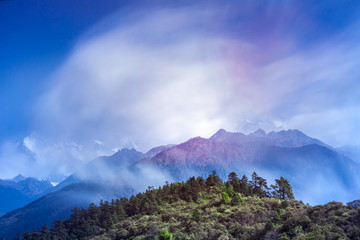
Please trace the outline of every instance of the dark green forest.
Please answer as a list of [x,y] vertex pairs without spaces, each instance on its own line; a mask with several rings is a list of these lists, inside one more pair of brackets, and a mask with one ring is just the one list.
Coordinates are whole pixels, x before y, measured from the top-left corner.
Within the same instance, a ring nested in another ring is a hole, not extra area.
[[156,189],[150,186],[147,191],[128,198],[123,198],[109,201],[103,201],[97,206],[93,203],[86,209],[74,209],[69,219],[56,221],[50,226],[44,226],[39,231],[24,234],[21,239],[28,240],[40,240],[51,239],[55,240],[80,239],[158,239],[162,240],[179,239],[279,239],[283,240],[290,239],[316,240],[321,239],[360,239],[360,201],[358,200],[345,205],[340,202],[331,202],[325,205],[311,206],[295,200],[290,183],[285,179],[281,177],[275,180],[275,185],[268,186],[267,180],[259,176],[254,172],[249,180],[245,175],[240,178],[233,172],[229,174],[228,180],[224,181],[214,172],[205,179],[201,177],[191,177],[186,182],[168,183]]

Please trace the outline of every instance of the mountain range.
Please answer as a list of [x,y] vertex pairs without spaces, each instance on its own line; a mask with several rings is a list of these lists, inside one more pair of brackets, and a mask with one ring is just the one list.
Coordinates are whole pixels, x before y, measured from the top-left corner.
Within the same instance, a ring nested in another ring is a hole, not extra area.
[[[156,147],[144,154],[133,149],[124,149],[111,156],[101,157],[90,162],[83,170],[72,175],[52,189],[50,193],[23,207],[7,214],[0,218],[0,236],[10,237],[19,232],[29,231],[45,224],[49,224],[56,219],[66,218],[70,214],[72,207],[85,207],[92,202],[98,203],[101,199],[109,200],[116,197],[129,196],[145,190],[147,186],[160,186],[166,181],[182,181],[191,176],[206,176],[215,170],[221,178],[226,178],[230,171],[235,171],[240,175],[245,174],[249,176],[254,170],[269,180],[279,176],[287,178],[293,186],[295,197],[311,204],[323,203],[334,200],[339,201],[349,201],[358,198],[356,194],[360,188],[358,182],[359,163],[354,161],[341,152],[315,138],[312,138],[297,130],[292,130],[267,133],[260,129],[248,135],[236,132],[231,132],[221,129],[209,138],[195,137],[181,144]],[[36,221],[33,220],[36,215]]]
[[20,174],[19,175],[9,180],[0,180],[0,217],[5,213],[23,206],[40,197],[48,191],[53,187],[51,183],[43,180],[41,181],[35,178],[26,178]]

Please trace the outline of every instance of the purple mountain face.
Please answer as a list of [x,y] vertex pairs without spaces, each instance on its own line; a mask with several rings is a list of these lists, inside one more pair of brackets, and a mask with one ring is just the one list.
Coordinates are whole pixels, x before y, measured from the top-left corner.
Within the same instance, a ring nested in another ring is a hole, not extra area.
[[151,158],[158,154],[159,153],[164,151],[168,149],[173,146],[175,146],[174,144],[170,144],[168,145],[155,147],[151,149],[147,152],[146,151],[145,157],[147,158]]
[[247,135],[237,132],[228,132],[223,129],[221,129],[208,139],[218,142],[222,142],[238,144],[249,143],[255,143],[253,142],[262,143],[268,145],[282,147],[299,147],[311,144],[316,144],[330,148],[330,146],[324,143],[317,139],[308,136],[298,130],[291,130],[276,132],[273,131],[267,134],[264,130],[260,129],[254,132]]
[[197,137],[191,139],[183,143],[168,148],[147,160],[160,166],[172,166],[170,165],[185,166],[193,165],[196,166],[205,166],[209,165],[220,166],[224,166],[247,163],[252,163],[258,159],[256,158],[258,151],[266,146],[287,147],[291,148],[296,147],[300,147],[311,144],[315,144],[327,147],[327,145],[319,140],[312,138],[297,130],[292,130],[277,132],[271,132],[267,134],[261,129],[247,135],[237,132],[228,132],[223,129],[221,129],[208,139]]
[[198,137],[189,140],[183,143],[172,147],[155,155],[150,161],[155,162],[160,166],[173,165],[181,166],[194,165],[203,166],[215,164],[216,165],[222,165],[226,159],[226,164],[228,164],[231,158],[234,159],[239,156],[238,155],[229,156],[228,153],[239,153],[239,147],[235,145],[228,146],[225,144]]

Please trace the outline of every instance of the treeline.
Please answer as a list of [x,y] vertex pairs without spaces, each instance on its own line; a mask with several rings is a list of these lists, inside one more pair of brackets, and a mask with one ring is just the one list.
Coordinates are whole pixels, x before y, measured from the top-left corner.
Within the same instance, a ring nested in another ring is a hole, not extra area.
[[22,239],[26,240],[37,239],[57,239],[61,240],[70,239],[86,239],[92,236],[98,235],[115,227],[115,224],[127,218],[138,214],[143,215],[152,215],[159,212],[161,205],[174,203],[181,200],[191,203],[195,203],[204,199],[208,193],[216,193],[221,194],[223,203],[232,204],[232,205],[241,204],[246,196],[255,196],[259,198],[272,197],[282,199],[294,199],[291,186],[287,180],[281,177],[275,180],[275,185],[268,186],[266,179],[259,177],[255,171],[249,180],[245,175],[240,179],[235,172],[230,173],[226,182],[222,181],[215,171],[205,179],[202,177],[191,177],[186,182],[166,184],[162,187],[155,189],[149,186],[147,191],[128,198],[115,199],[110,202],[106,201],[101,201],[99,206],[92,204],[86,209],[82,209],[74,208],[71,216],[66,220],[58,220],[53,223],[50,229],[47,225],[43,227],[37,232],[24,234]]
[[339,202],[333,202],[323,205],[311,206],[295,200],[289,182],[283,178],[276,179],[274,185],[268,186],[267,180],[259,176],[254,172],[249,179],[245,176],[239,177],[233,172],[229,174],[228,178],[225,182],[214,172],[205,179],[201,177],[191,177],[186,182],[166,184],[158,189],[149,186],[147,191],[128,198],[117,199],[110,202],[104,201],[97,206],[92,204],[86,209],[74,209],[72,215],[66,220],[56,220],[51,227],[44,226],[37,232],[24,234],[22,239],[51,240],[86,239],[92,240],[111,239],[143,240],[147,239],[162,240],[180,239],[199,240],[217,239],[272,240],[330,240],[341,239],[360,240],[360,201],[356,200],[345,205]]

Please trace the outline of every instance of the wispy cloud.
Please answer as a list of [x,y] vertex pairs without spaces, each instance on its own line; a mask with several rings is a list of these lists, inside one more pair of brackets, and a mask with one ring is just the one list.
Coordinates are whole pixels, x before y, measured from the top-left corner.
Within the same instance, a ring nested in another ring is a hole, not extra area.
[[143,152],[156,145],[180,142],[197,135],[207,137],[220,128],[236,131],[246,131],[260,125],[268,130],[288,128],[298,128],[330,144],[360,143],[358,130],[360,89],[359,78],[359,21],[349,18],[339,19],[339,26],[330,29],[315,12],[324,6],[314,5],[314,14],[303,10],[308,8],[307,2],[282,4],[276,1],[255,4],[244,0],[239,7],[229,3],[220,8],[218,4],[194,4],[188,7],[164,8],[158,7],[118,12],[101,22],[79,41],[67,59],[51,77],[46,93],[40,97],[38,103],[34,108],[34,134],[24,140],[25,144],[35,144],[32,150],[40,167],[48,165],[52,169],[65,169],[62,174],[101,154],[110,154],[113,149],[136,146]]

